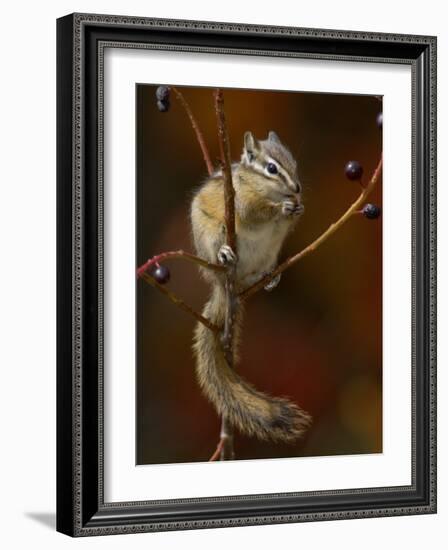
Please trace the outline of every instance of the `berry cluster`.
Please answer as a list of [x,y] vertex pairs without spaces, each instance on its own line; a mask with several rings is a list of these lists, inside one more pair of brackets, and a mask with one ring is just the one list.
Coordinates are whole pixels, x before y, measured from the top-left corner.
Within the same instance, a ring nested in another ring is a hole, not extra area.
[[[345,174],[348,179],[352,181],[361,181],[363,173],[363,168],[361,164],[357,161],[349,161],[345,167]],[[368,203],[364,207],[360,212],[368,219],[376,219],[381,215],[381,210],[378,206]]]
[[[364,171],[362,166],[359,162],[355,160],[350,160],[345,166],[345,174],[347,178],[352,181],[359,181],[361,184],[361,179]],[[381,213],[381,209],[376,205],[370,203],[365,205],[363,209],[360,212],[368,219],[378,219]],[[383,119],[383,113],[379,112],[376,118],[376,123],[378,128],[382,129]]]
[[156,91],[157,107],[160,112],[167,112],[170,107],[170,88],[167,86],[159,86]]

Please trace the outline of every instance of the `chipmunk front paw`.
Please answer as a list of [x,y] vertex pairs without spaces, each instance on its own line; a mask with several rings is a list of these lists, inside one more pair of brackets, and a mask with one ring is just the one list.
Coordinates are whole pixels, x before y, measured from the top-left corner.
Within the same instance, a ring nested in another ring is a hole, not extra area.
[[264,286],[264,290],[268,291],[269,292],[271,291],[278,286],[279,283],[281,278],[281,273],[277,275],[269,282],[269,283]]
[[217,256],[218,262],[222,265],[224,265],[235,264],[237,260],[237,256],[236,255],[230,246],[226,245],[222,245],[219,250]]
[[304,206],[300,203],[298,203],[293,200],[287,199],[283,201],[282,206],[282,214],[285,216],[297,216],[302,214],[304,210]]

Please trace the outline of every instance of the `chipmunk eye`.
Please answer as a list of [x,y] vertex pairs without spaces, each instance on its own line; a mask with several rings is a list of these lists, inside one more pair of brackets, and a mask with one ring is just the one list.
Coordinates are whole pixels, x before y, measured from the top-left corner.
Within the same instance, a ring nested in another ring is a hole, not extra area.
[[278,169],[276,165],[274,163],[270,162],[267,165],[267,169],[268,173],[272,174],[276,174],[278,173]]

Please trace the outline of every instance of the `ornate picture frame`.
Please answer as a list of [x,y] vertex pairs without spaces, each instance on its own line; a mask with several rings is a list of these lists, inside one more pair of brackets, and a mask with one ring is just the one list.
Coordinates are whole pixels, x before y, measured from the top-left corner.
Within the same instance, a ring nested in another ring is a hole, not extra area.
[[[57,530],[71,536],[84,536],[202,528],[432,513],[436,513],[436,37],[329,30],[154,19],[105,15],[73,14],[57,20],[57,152],[58,308],[57,393]],[[145,500],[109,502],[104,497],[104,272],[104,53],[106,48],[212,53],[216,55],[264,56],[273,60],[280,58],[387,64],[410,66],[412,74],[412,167],[412,275],[412,320],[412,352],[409,358],[412,393],[411,483],[407,485],[250,494],[154,499],[149,486]]]

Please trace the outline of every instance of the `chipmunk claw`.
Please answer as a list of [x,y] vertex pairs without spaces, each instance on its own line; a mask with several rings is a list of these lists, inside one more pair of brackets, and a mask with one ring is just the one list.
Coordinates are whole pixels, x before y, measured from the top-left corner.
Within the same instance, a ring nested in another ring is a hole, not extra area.
[[271,281],[264,286],[264,290],[268,291],[269,292],[271,291],[278,286],[279,283],[281,278],[281,273],[277,275],[271,280]]
[[282,203],[282,214],[285,216],[296,216],[301,215],[304,211],[304,205],[293,200],[287,199]]
[[224,266],[226,265],[235,264],[237,260],[237,257],[231,247],[225,244],[221,246],[218,252],[217,257],[219,263]]

